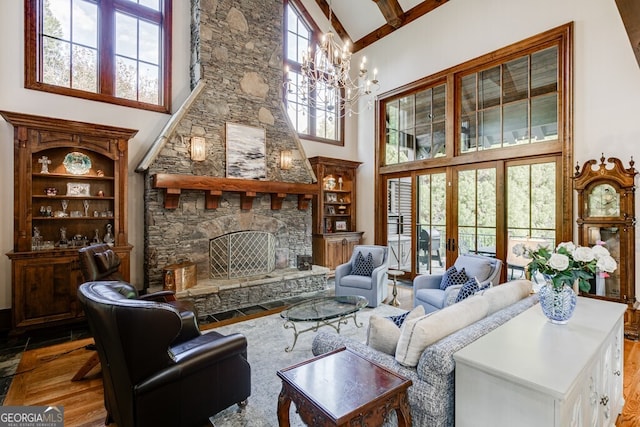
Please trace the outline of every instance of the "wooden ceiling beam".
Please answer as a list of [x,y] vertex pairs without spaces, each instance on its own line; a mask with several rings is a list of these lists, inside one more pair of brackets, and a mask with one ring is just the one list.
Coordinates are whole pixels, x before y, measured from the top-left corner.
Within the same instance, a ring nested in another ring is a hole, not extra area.
[[397,0],[372,0],[376,3],[388,24],[394,28],[398,28],[401,26],[404,19],[404,12],[401,7]]
[[404,14],[404,18],[400,26],[397,29],[387,23],[353,43],[353,47],[352,52],[356,52],[364,48],[390,34],[399,28],[408,24],[448,2],[450,0],[425,0],[414,7],[405,13]]
[[616,0],[616,4],[621,17],[637,61],[640,67],[640,3],[636,0]]
[[330,14],[330,9],[329,5],[326,0],[316,0],[316,2],[320,8],[327,19],[330,19],[331,25],[340,39],[344,42],[342,43],[348,42],[352,47],[353,41],[335,14],[331,13],[331,18],[329,18]]

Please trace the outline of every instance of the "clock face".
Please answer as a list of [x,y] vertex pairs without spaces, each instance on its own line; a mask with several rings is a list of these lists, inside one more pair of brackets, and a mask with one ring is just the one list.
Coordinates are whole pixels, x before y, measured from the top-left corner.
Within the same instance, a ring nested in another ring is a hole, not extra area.
[[609,184],[601,184],[595,186],[588,195],[587,215],[591,217],[615,217],[620,216],[620,196],[617,192],[614,187]]

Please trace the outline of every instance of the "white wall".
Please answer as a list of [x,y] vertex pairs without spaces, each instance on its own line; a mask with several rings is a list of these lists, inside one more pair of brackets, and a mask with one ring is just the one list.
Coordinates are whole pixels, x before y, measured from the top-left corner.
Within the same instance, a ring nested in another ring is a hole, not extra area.
[[[382,93],[574,20],[574,157],[581,165],[587,160],[600,158],[602,154],[620,158],[627,168],[631,155],[637,162],[640,158],[637,101],[640,97],[640,71],[614,0],[540,0],[533,2],[529,0],[455,0],[447,3],[408,26],[402,28],[360,52],[378,67]],[[365,231],[369,244],[373,241],[374,222],[373,213],[374,182],[371,178],[374,161],[374,115],[358,117],[358,160],[365,163],[358,176],[358,227]],[[640,275],[640,257],[636,256],[636,288]],[[636,199],[636,216],[640,215],[640,194]],[[640,230],[636,230],[636,248],[640,248]]]
[[[640,159],[637,149],[633,148],[640,135],[640,126],[636,126],[634,101],[640,98],[640,72],[613,0],[537,0],[455,0],[447,3],[408,26],[397,31],[354,56],[355,64],[364,53],[370,65],[378,67],[381,93],[570,21],[575,21],[575,101],[574,116],[575,158],[580,162],[605,155],[619,157],[627,165],[630,156]],[[170,116],[24,89],[23,2],[18,0],[0,1],[0,110],[5,110],[138,129],[138,133],[129,145],[129,236],[134,248],[132,255],[132,282],[141,284],[143,276],[143,186],[142,177],[133,171]],[[306,156],[320,155],[362,161],[358,177],[358,228],[364,230],[367,243],[373,242],[374,111],[366,110],[347,123],[345,148],[303,140]],[[13,133],[10,125],[0,121],[0,309],[11,307],[10,261],[3,255],[13,249]],[[174,1],[173,60],[173,104],[176,108],[189,93],[189,49],[190,1]],[[303,0],[314,17],[319,13],[313,0]]]
[[[129,149],[128,203],[129,243],[133,244],[131,279],[133,283],[142,283],[143,277],[143,176],[133,171],[170,116],[166,114],[157,113],[24,89],[24,43],[23,36],[24,26],[23,1],[12,0],[0,2],[0,108],[2,110],[122,127],[140,130],[130,142]],[[11,307],[11,265],[5,254],[13,249],[13,128],[6,122],[0,121],[0,232],[0,309]],[[189,94],[190,32],[190,1],[174,1],[173,66],[173,103],[175,109]]]

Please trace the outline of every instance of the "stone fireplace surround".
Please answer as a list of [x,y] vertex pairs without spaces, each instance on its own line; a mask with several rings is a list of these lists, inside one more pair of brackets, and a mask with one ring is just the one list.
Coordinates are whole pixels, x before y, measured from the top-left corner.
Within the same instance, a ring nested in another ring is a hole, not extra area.
[[[283,64],[282,59],[282,41],[283,0],[191,0],[192,14],[191,50],[192,54],[191,79],[192,92],[173,114],[135,171],[145,174],[144,215],[145,289],[162,287],[163,267],[185,261],[195,262],[197,269],[197,286],[180,292],[177,296],[194,300],[200,317],[236,308],[240,308],[325,289],[328,269],[317,266],[308,271],[297,271],[296,256],[312,254],[311,207],[305,194],[295,193],[298,185],[309,185],[317,181],[282,104]],[[209,240],[217,236],[240,230],[268,231],[274,234],[279,254],[287,253],[286,267],[257,278],[213,282],[208,276]],[[276,184],[268,190],[238,191],[227,187],[233,179],[226,179],[226,123],[235,123],[264,129],[266,144],[266,180],[258,183]],[[205,180],[208,185],[185,188],[156,187],[155,177],[162,175],[188,176],[200,186]],[[190,140],[195,135],[206,140],[206,161],[192,161],[189,154]],[[281,150],[291,151],[293,161],[290,169],[281,169],[279,163]]]
[[[287,223],[274,218],[249,212],[239,212],[233,215],[223,216],[199,223],[196,227],[195,234],[201,237],[191,242],[194,247],[204,247],[190,254],[189,260],[196,263],[198,280],[196,286],[177,293],[176,297],[189,299],[194,302],[200,317],[207,315],[284,299],[302,294],[325,290],[329,268],[313,265],[312,270],[301,271],[290,264],[296,260],[290,254],[290,242],[295,241],[294,235],[300,232],[296,230],[288,230]],[[211,240],[224,235],[241,231],[267,231],[275,236],[275,251],[280,257],[285,259],[286,265],[267,273],[256,276],[232,279],[210,279],[208,244]]]
[[[158,257],[153,263],[159,267],[187,260],[196,264],[197,278],[197,286],[180,291],[175,295],[179,298],[192,300],[196,306],[199,317],[300,295],[325,290],[329,268],[314,265],[311,270],[301,271],[295,267],[296,254],[310,253],[304,243],[310,225],[306,219],[306,212],[297,210],[297,200],[285,200],[281,211],[272,211],[266,199],[270,196],[264,196],[257,201],[257,208],[248,212],[240,210],[238,205],[230,202],[234,195],[225,195],[221,208],[207,213],[213,217],[206,220],[194,212],[188,216],[184,215],[192,209],[197,210],[197,202],[193,206],[189,200],[196,194],[184,194],[179,208],[174,212],[167,210],[163,216],[168,218],[175,217],[180,218],[180,223],[165,222],[161,227],[167,238],[181,235],[179,244],[171,254],[160,254],[159,247],[149,252]],[[209,277],[209,248],[210,240],[223,235],[240,231],[265,231],[273,234],[275,238],[275,246],[278,268],[266,274],[247,278],[229,279],[213,279]],[[224,210],[225,205],[232,213],[224,214],[218,210]],[[302,238],[302,246],[297,248],[296,243]],[[240,203],[237,196],[235,202]],[[267,210],[260,212],[266,206]]]

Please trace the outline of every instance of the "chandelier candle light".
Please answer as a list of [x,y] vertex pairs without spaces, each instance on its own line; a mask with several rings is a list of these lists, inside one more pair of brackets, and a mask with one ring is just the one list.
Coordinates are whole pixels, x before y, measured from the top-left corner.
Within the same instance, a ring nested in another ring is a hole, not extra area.
[[378,87],[377,71],[374,67],[371,80],[366,65],[367,58],[363,56],[356,79],[351,79],[351,58],[352,54],[349,48],[349,42],[344,42],[341,46],[337,41],[334,33],[331,28],[332,7],[329,3],[329,19],[330,29],[323,35],[315,53],[309,47],[302,54],[302,81],[300,86],[296,86],[289,77],[289,68],[285,68],[285,85],[288,92],[293,93],[295,88],[302,100],[327,111],[339,110],[339,116],[358,114],[357,105],[359,99],[364,96],[369,95]]

